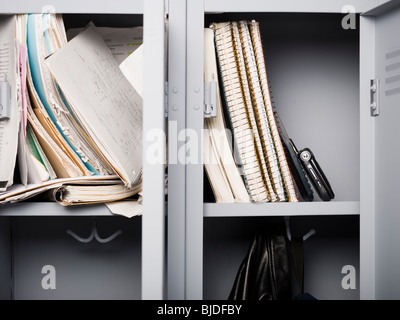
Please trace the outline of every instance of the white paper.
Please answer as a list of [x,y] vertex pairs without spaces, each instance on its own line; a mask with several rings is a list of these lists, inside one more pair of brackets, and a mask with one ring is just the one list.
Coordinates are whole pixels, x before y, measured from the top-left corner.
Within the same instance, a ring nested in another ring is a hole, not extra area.
[[47,181],[51,178],[45,167],[40,161],[35,158],[32,154],[28,153],[27,161],[28,171],[28,183],[31,184],[35,184]]
[[[143,42],[143,27],[139,26],[139,27],[126,28],[106,27],[96,27],[96,31],[101,35],[105,43],[119,64],[121,63],[140,46]],[[67,37],[68,41],[69,41],[85,29],[83,28],[72,28],[67,31]]]
[[142,45],[128,57],[120,64],[120,68],[124,75],[138,93],[143,98],[143,76],[144,78],[143,71],[143,45]]
[[121,201],[110,202],[105,204],[113,214],[121,215],[130,218],[134,216],[138,216],[142,215],[142,205],[139,201],[135,200],[119,200]]
[[11,87],[10,106],[11,110],[9,119],[0,119],[0,191],[4,191],[9,186],[13,184],[13,177],[16,160],[18,141],[19,119],[18,107],[16,99],[16,76],[18,64],[17,65],[15,46],[15,16],[1,16],[0,19],[0,82],[6,77]]
[[86,29],[74,38],[65,46],[49,57],[47,61],[49,67],[64,94],[71,103],[71,106],[85,128],[99,147],[101,151],[129,187],[136,183],[141,176],[142,164],[142,99],[121,72],[119,66],[101,37],[96,31],[94,25],[90,24]]

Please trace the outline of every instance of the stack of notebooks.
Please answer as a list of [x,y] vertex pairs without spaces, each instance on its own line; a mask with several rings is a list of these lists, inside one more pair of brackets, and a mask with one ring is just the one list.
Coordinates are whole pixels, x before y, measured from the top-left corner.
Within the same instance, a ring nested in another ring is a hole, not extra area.
[[268,81],[260,32],[259,23],[255,21],[233,21],[213,24],[205,30],[205,81],[215,80],[219,87],[217,101],[217,117],[205,119],[205,127],[208,134],[204,141],[204,149],[205,169],[217,203],[248,202],[288,202],[311,201],[313,198],[310,186],[284,128],[272,104]]
[[105,41],[105,34],[110,35],[111,28],[98,28],[92,23],[80,30],[73,30],[73,39],[68,39],[62,16],[57,14],[3,15],[0,19],[0,203],[18,202],[46,192],[54,200],[64,205],[83,204],[114,201],[140,194],[142,184],[142,97],[126,78],[120,68],[120,64],[129,54],[140,46],[142,39],[142,27],[123,29],[114,40],[136,45],[128,48],[110,41]]

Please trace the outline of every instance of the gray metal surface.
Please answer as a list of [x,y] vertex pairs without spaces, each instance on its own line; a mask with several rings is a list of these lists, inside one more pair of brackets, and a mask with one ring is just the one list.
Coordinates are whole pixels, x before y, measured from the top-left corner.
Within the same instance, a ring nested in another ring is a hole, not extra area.
[[[399,30],[399,8],[378,17],[360,17],[360,58],[354,41],[341,36],[340,23],[342,16],[340,12],[346,1],[309,1],[305,4],[298,1],[243,1],[237,0],[203,1],[169,0],[168,70],[169,94],[168,152],[169,160],[168,231],[168,276],[165,280],[165,240],[164,199],[161,195],[162,167],[145,166],[145,172],[154,187],[145,185],[145,194],[153,194],[144,210],[142,239],[137,221],[112,225],[132,229],[111,245],[114,251],[93,244],[83,248],[63,233],[69,218],[33,217],[16,218],[15,249],[15,298],[62,299],[73,296],[77,298],[107,298],[102,288],[110,286],[110,298],[157,299],[199,299],[206,298],[225,298],[236,271],[235,267],[247,247],[248,238],[237,238],[238,234],[252,232],[252,226],[235,231],[234,215],[241,215],[238,208],[205,206],[206,221],[224,215],[224,223],[207,223],[203,241],[203,208],[202,197],[203,173],[198,165],[179,163],[179,150],[186,142],[177,137],[185,127],[201,130],[202,116],[197,117],[196,104],[202,109],[202,47],[203,9],[207,12],[258,12],[253,17],[275,18],[264,12],[338,12],[337,31],[320,26],[319,16],[309,31],[289,27],[290,23],[276,21],[263,31],[276,36],[264,45],[268,49],[267,64],[274,97],[287,130],[299,147],[307,146],[312,149],[331,182],[340,215],[351,214],[359,201],[360,221],[360,251],[357,251],[356,226],[346,236],[311,237],[307,259],[313,267],[307,269],[311,292],[322,298],[338,297],[347,299],[360,298],[397,299],[400,295],[398,236],[399,217],[395,191],[400,176],[396,161],[399,156],[394,132],[399,118],[399,97],[396,80],[398,56],[392,53],[400,48],[400,43],[393,30]],[[115,1],[111,3],[90,1],[74,4],[59,0],[52,3],[57,13],[141,13],[153,10],[141,1]],[[32,203],[28,209],[25,204],[0,208],[0,212],[10,216],[63,215],[95,216],[110,215],[107,208],[94,207],[70,210],[51,204]],[[0,267],[1,298],[11,298],[11,292],[6,286],[10,278],[12,260],[9,218],[2,217],[0,255],[5,262]],[[331,274],[343,263],[355,264],[360,275],[360,287],[351,292],[329,291],[342,275]],[[369,115],[369,88],[366,82],[375,77],[383,78],[381,114],[374,120]],[[160,116],[162,100],[158,81],[156,90],[146,85],[155,116],[154,123],[149,123],[150,109],[145,110],[145,128],[164,128]],[[1,13],[41,12],[45,5],[37,1],[22,1],[17,4],[8,1],[0,8]],[[57,290],[46,291],[39,285],[43,276],[38,268],[46,263],[55,265],[57,272]],[[150,38],[161,36],[160,1],[154,0],[155,10],[149,21],[155,24],[153,29],[145,31]],[[363,0],[352,3],[358,13],[387,1]],[[159,71],[164,69],[160,62],[162,42],[153,45],[157,50],[157,64],[151,67],[159,82],[163,76]],[[284,41],[288,30],[297,31],[304,41]],[[79,217],[72,225],[82,232],[89,218]],[[331,226],[338,231],[346,217],[339,217]],[[122,271],[112,283],[108,275],[116,270]],[[233,225],[223,234],[218,231],[233,220]],[[291,215],[301,215],[305,209],[289,210]],[[225,267],[230,258],[231,268],[226,274]],[[332,253],[323,252],[327,246],[333,247]],[[360,270],[357,264],[358,254],[360,258]],[[358,92],[358,74],[361,80]],[[103,217],[112,221],[116,217]],[[327,214],[322,208],[320,215]]]
[[[291,217],[291,231],[292,235],[300,236],[306,234],[312,227],[317,233],[304,242],[304,290],[320,300],[359,300],[359,253],[358,216],[326,216],[308,217]],[[282,227],[284,221],[283,217],[258,218],[254,217],[228,218],[206,218],[204,225],[204,300],[222,300],[227,299],[232,288],[241,263],[245,258],[256,231],[270,230],[275,224],[277,229]],[[343,289],[342,281],[346,274],[342,273],[342,268],[348,264],[355,268],[355,289]],[[300,292],[294,274],[292,280],[293,297]]]
[[36,1],[22,0],[17,3],[13,2],[3,2],[0,11],[2,13],[38,13],[50,11],[50,12],[63,13],[117,13],[121,14],[132,13],[143,13],[143,0],[136,0],[132,1],[128,0],[103,1],[89,0],[77,2],[68,2],[61,0],[53,0],[49,2],[45,1]]
[[12,274],[12,252],[11,229],[11,217],[1,217],[0,220],[0,283],[0,300],[8,300],[12,298],[12,284],[11,280]]
[[187,61],[188,65],[187,74],[187,124],[189,138],[187,151],[188,161],[186,168],[186,283],[186,299],[192,300],[197,299],[202,299],[203,275],[203,194],[203,167],[202,160],[203,156],[202,133],[203,126],[204,86],[204,24],[203,1],[187,1],[187,17],[188,21],[187,30]]
[[[359,157],[359,61],[358,30],[344,30],[341,25],[342,15],[324,14],[299,14],[281,15],[277,14],[259,17],[264,48],[267,72],[275,107],[289,135],[299,150],[307,147],[311,149],[329,181],[335,194],[335,201],[359,201]],[[320,199],[314,191],[315,201]]]
[[331,201],[329,202],[309,202],[287,203],[228,203],[224,204],[214,203],[205,203],[203,208],[204,212],[204,217],[235,217],[258,216],[263,216],[267,217],[274,216],[311,216],[348,215],[360,215],[359,201]]
[[[95,240],[88,243],[80,243],[65,232],[69,228],[82,237],[86,237],[90,234],[93,218],[26,217],[13,219],[13,273],[14,299],[18,300],[65,299],[71,300],[102,299],[120,300],[141,298],[141,218],[105,217],[97,218],[97,227],[99,235],[103,238],[108,237],[116,231],[121,230],[121,234],[109,243],[102,244]],[[53,279],[47,280],[46,276],[50,276],[50,272],[41,272],[44,266],[53,266],[55,271]],[[48,284],[55,283],[55,288],[47,288],[43,281]]]
[[178,299],[180,300],[185,298],[185,226],[185,205],[186,201],[185,190],[186,177],[184,155],[185,142],[186,110],[186,0],[170,0],[169,3],[168,46],[169,50],[168,57],[168,115],[168,222],[168,261],[167,265],[168,273],[168,299],[174,300]]
[[[73,216],[84,225],[85,217],[108,216],[114,218],[106,206],[102,205],[69,208],[65,208],[53,203],[27,202],[0,207],[0,215],[7,216],[21,217],[20,224],[31,238],[29,240],[35,247],[34,251],[26,250],[25,234],[14,238],[14,244],[8,239],[7,224],[2,225],[3,230],[1,240],[2,274],[0,280],[3,285],[12,279],[10,275],[12,254],[7,251],[15,244],[16,263],[14,276],[15,298],[62,299],[66,298],[79,299],[93,298],[138,299],[162,299],[165,295],[166,270],[165,243],[165,202],[164,187],[165,177],[164,172],[165,164],[150,165],[145,158],[144,173],[145,178],[144,187],[144,205],[143,234],[140,229],[141,225],[128,220],[124,223],[135,225],[135,236],[129,238],[130,249],[119,239],[99,255],[86,251],[88,247],[96,251],[93,245],[89,245],[82,251],[74,252],[69,245],[70,239],[65,240],[65,229],[62,236],[54,233],[48,234],[49,241],[44,240],[46,231],[35,233],[43,228],[54,229],[60,220],[52,220],[51,216]],[[144,137],[153,128],[165,133],[164,102],[164,88],[166,68],[165,23],[165,13],[164,0],[146,1],[146,17],[143,18],[144,4],[143,0],[133,1],[100,2],[88,1],[82,3],[66,3],[62,1],[54,1],[51,6],[46,6],[38,1],[24,1],[17,3],[7,3],[0,9],[1,13],[33,13],[45,11],[65,14],[65,27],[83,27],[92,19],[97,26],[133,26],[147,24],[144,33],[149,54],[145,54],[145,67]],[[25,264],[31,262],[36,264],[49,259],[50,252],[54,255],[54,263],[64,272],[58,273],[61,289],[54,291],[37,291],[37,280],[42,275],[32,275]],[[8,298],[9,292],[6,285],[2,286],[2,297]],[[114,256],[110,256],[110,247],[120,256],[113,261]],[[27,222],[41,221],[36,225],[32,222],[32,229],[29,233]],[[32,216],[47,216],[36,220],[30,220]],[[71,265],[76,259],[81,260],[81,264]],[[145,150],[152,141],[144,141]],[[111,274],[121,271],[116,277]],[[77,277],[71,280],[75,272]],[[44,253],[50,245],[49,252]],[[122,237],[127,239],[127,234]]]
[[370,116],[370,80],[375,78],[375,46],[374,19],[370,17],[360,17],[360,266],[360,298],[364,300],[369,300],[374,299],[375,295],[375,182],[375,156],[376,152],[375,145],[375,122],[378,118]]
[[[295,14],[267,13],[268,2],[221,2],[205,1],[206,11],[233,12],[222,14],[210,14],[205,16],[205,26],[214,21],[223,21],[243,19],[260,21],[267,69],[275,104],[289,134],[299,148],[310,147],[327,176],[336,195],[331,207],[327,211],[315,204],[308,214],[324,216],[335,212],[340,215],[358,215],[360,180],[359,166],[360,162],[359,66],[358,30],[344,30],[341,24],[342,14]],[[202,209],[198,207],[201,200],[198,190],[202,188],[203,177],[194,165],[189,165],[187,171],[187,222],[186,279],[190,279],[187,286],[187,298],[226,299],[227,288],[233,284],[234,274],[230,272],[226,264],[238,259],[240,248],[246,248],[248,243],[236,235],[252,231],[241,225],[231,237],[225,237],[231,225],[236,226],[235,217],[249,215],[268,215],[268,206],[252,207],[240,213],[239,205],[204,205],[207,222],[224,217],[216,233],[219,239],[213,239],[208,230],[203,228],[199,218]],[[350,236],[351,250],[341,250],[348,245],[346,238],[341,238],[338,228],[337,236],[309,240],[315,242],[316,251],[310,251],[306,261],[317,261],[309,275],[313,290],[324,299],[339,297],[350,299],[359,299],[359,291],[339,292],[329,292],[329,286],[333,284],[340,285],[340,275],[324,271],[330,264],[332,269],[346,261],[359,268],[358,229],[357,225]],[[196,56],[198,64],[203,48],[198,40],[194,49],[188,45],[188,81],[187,127],[198,132],[202,128],[200,118],[195,118],[194,104],[196,100],[192,84],[202,77],[194,62]],[[193,12],[188,8],[188,21],[199,24],[203,21],[199,17],[203,10],[201,4],[192,4]],[[306,208],[300,206],[286,210],[291,215],[307,215]],[[188,26],[188,39],[196,39],[200,26]],[[328,246],[337,248],[320,260],[320,253]],[[273,208],[272,215],[285,215],[285,208]],[[204,245],[203,255],[198,252]],[[202,277],[203,284],[196,281]],[[319,271],[319,276],[311,277]],[[315,202],[320,199],[315,195]]]
[[400,117],[400,94],[393,89],[400,88],[400,82],[392,82],[387,80],[400,73],[400,67],[396,67],[400,61],[400,54],[396,54],[400,48],[400,39],[397,34],[400,29],[400,7],[375,18],[375,31],[376,77],[381,79],[381,112],[376,121],[376,215],[375,219],[376,231],[376,253],[375,260],[376,272],[375,276],[376,282],[376,299],[400,299],[400,279],[399,275],[400,265],[400,253],[399,249],[400,237],[399,229],[400,223],[398,196],[398,185],[400,177],[399,163],[400,151],[398,147],[399,128],[398,121]]
[[313,0],[304,1],[292,0],[282,0],[278,1],[272,0],[252,0],[248,1],[236,0],[205,0],[205,10],[208,12],[315,12],[319,13],[329,12],[340,13],[344,7],[351,5],[355,10],[355,12],[362,12],[379,3],[386,0],[354,0],[350,2],[346,0],[325,1]]
[[25,216],[29,217],[30,216],[110,216],[114,215],[107,207],[106,205],[102,204],[86,206],[78,206],[64,207],[56,203],[52,202],[31,202],[22,202],[4,205],[0,206],[0,216],[17,216],[21,217]]
[[[167,53],[166,46],[166,26],[164,0],[145,1],[144,28],[144,86],[143,109],[143,156],[143,213],[142,236],[142,299],[163,299],[165,295],[166,246],[165,189],[165,161],[162,156],[166,154],[164,102],[165,98],[164,87],[166,75],[165,57]],[[150,150],[154,150],[154,143],[156,142],[160,158],[157,162]],[[154,141],[154,132],[160,133],[161,139]]]

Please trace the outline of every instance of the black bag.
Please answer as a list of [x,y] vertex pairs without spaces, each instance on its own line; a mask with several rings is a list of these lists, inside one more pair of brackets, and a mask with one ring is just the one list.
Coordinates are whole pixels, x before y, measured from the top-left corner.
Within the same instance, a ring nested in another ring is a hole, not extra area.
[[285,235],[277,232],[273,233],[266,231],[256,234],[250,245],[246,256],[241,264],[229,296],[228,300],[292,300],[291,285],[291,276],[288,251],[287,239]]

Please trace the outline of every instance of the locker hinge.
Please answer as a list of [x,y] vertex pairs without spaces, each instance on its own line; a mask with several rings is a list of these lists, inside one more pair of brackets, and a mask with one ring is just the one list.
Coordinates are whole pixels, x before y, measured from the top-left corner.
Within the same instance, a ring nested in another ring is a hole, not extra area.
[[211,81],[207,82],[204,83],[204,118],[215,118],[217,115],[217,83],[214,79],[214,76]]
[[164,110],[165,118],[168,118],[168,105],[169,107],[168,100],[168,82],[166,81],[164,85]]
[[379,94],[380,87],[379,86],[379,79],[371,79],[370,82],[370,115],[373,116],[378,116],[380,113]]

